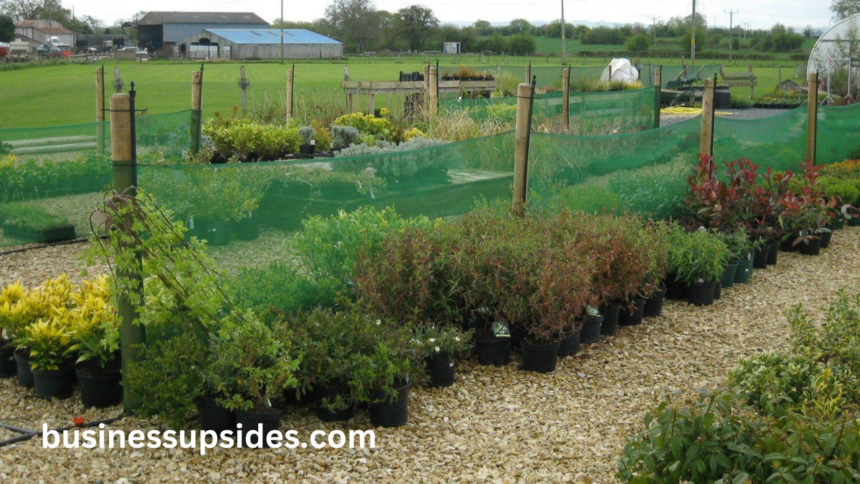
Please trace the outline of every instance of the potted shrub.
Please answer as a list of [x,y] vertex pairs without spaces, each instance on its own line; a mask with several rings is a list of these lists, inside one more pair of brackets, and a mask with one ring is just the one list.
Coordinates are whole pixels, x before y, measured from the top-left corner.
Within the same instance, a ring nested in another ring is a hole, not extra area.
[[299,134],[303,143],[300,146],[300,153],[302,158],[313,158],[316,146],[315,137],[316,133],[313,127],[303,127],[299,129]]
[[107,277],[101,277],[96,280],[85,282],[78,293],[72,296],[76,303],[74,308],[67,313],[71,342],[70,353],[77,356],[75,370],[84,407],[103,408],[119,404],[123,397],[121,381],[119,350],[119,325],[114,307],[107,302],[110,296]]
[[465,333],[457,328],[428,324],[414,330],[414,335],[411,341],[415,346],[417,358],[423,361],[426,369],[430,387],[447,387],[453,385],[455,378],[457,357],[472,348],[472,333]]
[[278,430],[283,413],[272,406],[271,399],[282,392],[286,388],[297,385],[295,374],[300,360],[291,357],[292,346],[290,337],[285,325],[276,325],[273,330],[261,322],[251,313],[235,314],[233,321],[228,321],[213,340],[207,363],[207,381],[213,385],[219,396],[217,400],[224,408],[235,411],[237,424],[242,424],[246,447],[267,447],[269,434]]
[[0,223],[3,227],[4,233],[7,237],[33,243],[49,243],[76,239],[76,228],[65,216],[53,215],[42,208],[28,203],[21,202],[19,203],[7,203],[2,206],[2,213],[0,213]]
[[[599,309],[592,306],[587,306],[581,330],[579,332],[581,344],[593,344],[599,342],[601,335],[604,332],[603,327],[604,316],[600,313]],[[613,335],[617,329],[617,325],[613,328],[608,328],[606,331],[608,335]]]
[[408,421],[409,390],[411,385],[410,378],[415,362],[415,355],[410,346],[411,332],[406,328],[396,328],[389,322],[378,321],[377,331],[366,331],[363,336],[362,351],[353,355],[351,366],[354,370],[349,381],[350,390],[356,402],[368,404],[370,412],[371,425],[385,427],[397,427],[405,425]]
[[700,230],[674,239],[681,243],[672,247],[674,254],[675,272],[677,280],[686,286],[685,291],[688,303],[701,306],[713,304],[715,286],[721,279],[724,269],[724,262],[727,257],[728,250],[725,244],[719,237],[704,230]]
[[20,325],[18,321],[21,312],[12,309],[17,307],[19,301],[25,298],[26,291],[19,281],[8,285],[0,291],[0,378],[8,378],[16,375],[17,371],[14,354],[15,352],[15,345],[13,344],[14,332]]
[[74,381],[74,364],[68,357],[71,345],[71,341],[66,320],[59,318],[53,318],[48,320],[42,319],[27,326],[22,337],[18,341],[19,347],[24,347],[29,350],[30,362],[37,397],[48,400],[54,398],[63,399],[72,396]]
[[667,289],[663,282],[666,278],[669,262],[669,256],[670,248],[668,242],[669,226],[664,223],[657,223],[647,226],[647,232],[650,236],[647,240],[647,254],[649,261],[645,279],[645,293],[648,297],[643,308],[643,317],[659,317],[662,313],[664,301]]

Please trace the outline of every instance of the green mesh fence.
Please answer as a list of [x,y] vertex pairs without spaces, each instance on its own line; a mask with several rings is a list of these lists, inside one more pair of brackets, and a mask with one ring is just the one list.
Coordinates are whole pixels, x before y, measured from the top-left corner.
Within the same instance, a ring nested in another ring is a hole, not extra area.
[[726,161],[747,158],[758,164],[778,170],[797,169],[805,159],[807,107],[803,106],[775,116],[752,120],[743,120],[717,116],[715,121],[714,154],[716,161]]
[[[60,241],[86,236],[90,233],[89,216],[112,180],[110,153],[110,125],[106,122],[66,126],[0,130],[0,247]],[[140,116],[136,117],[138,160],[180,163],[190,146],[190,111],[169,114]],[[99,139],[104,136],[104,150],[99,150]]]
[[[611,92],[571,92],[570,97],[570,133],[575,134],[594,135],[628,133],[654,128],[656,109],[656,93],[654,88],[642,89]],[[474,119],[481,122],[491,120],[514,125],[516,119],[517,97],[505,97],[503,98],[449,99],[441,99],[442,107],[450,111],[465,110]],[[533,111],[533,127],[538,130],[545,128],[555,132],[559,130],[562,123],[562,92],[552,92],[535,96]]]
[[138,170],[140,186],[193,229],[191,234],[209,240],[214,257],[227,268],[266,264],[272,261],[290,259],[287,241],[292,233],[301,228],[303,220],[314,215],[326,216],[367,206],[379,208],[392,207],[403,216],[445,217],[470,212],[478,200],[501,198],[509,201],[511,196],[514,137],[512,132],[490,137],[416,150],[373,155],[288,162],[274,162],[210,165],[141,165]]
[[858,133],[860,133],[860,103],[844,107],[819,107],[816,156],[818,164],[829,164],[849,159],[860,159],[860,141],[858,141]]

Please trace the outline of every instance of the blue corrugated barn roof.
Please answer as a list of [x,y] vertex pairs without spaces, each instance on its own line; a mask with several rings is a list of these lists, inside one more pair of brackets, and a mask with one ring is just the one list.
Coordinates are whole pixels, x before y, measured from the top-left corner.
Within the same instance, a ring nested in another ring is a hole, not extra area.
[[[205,29],[206,32],[216,35],[234,44],[280,44],[281,40],[281,29]],[[284,29],[284,44],[334,44],[339,45],[342,43],[320,34],[304,29]]]

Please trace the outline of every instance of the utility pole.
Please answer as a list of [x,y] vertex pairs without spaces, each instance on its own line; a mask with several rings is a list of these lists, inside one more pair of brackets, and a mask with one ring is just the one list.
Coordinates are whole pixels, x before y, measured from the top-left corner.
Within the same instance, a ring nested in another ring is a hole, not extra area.
[[696,0],[692,0],[691,34],[691,66],[695,66],[696,40]]
[[647,17],[652,20],[652,33],[655,41],[655,43],[657,38],[656,29],[656,21],[660,19],[660,17],[656,16]]
[[564,12],[564,0],[561,0],[561,31],[562,53],[562,63],[564,66],[567,62],[566,57],[566,28]]
[[733,46],[732,42],[733,28],[733,15],[737,13],[739,13],[739,11],[734,11],[730,10],[728,11],[724,11],[724,12],[729,14],[730,16],[730,30],[729,28],[730,36],[730,44],[729,48],[730,52],[730,56],[729,60],[731,61],[733,57]]
[[280,31],[280,38],[281,56],[280,54],[281,60],[281,64],[285,63],[284,62],[284,4],[283,0],[281,0]]

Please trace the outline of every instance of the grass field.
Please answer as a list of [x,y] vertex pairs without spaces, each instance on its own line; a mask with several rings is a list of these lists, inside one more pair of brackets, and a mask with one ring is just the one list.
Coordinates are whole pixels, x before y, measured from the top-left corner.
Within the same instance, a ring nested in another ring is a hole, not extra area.
[[[59,65],[0,71],[0,128],[15,128],[85,123],[93,122],[95,118],[95,65]],[[106,64],[108,92],[112,92],[113,67],[119,65],[126,90],[134,80],[138,91],[138,108],[156,114],[183,110],[190,108],[190,83],[192,71],[199,68],[199,64],[184,62],[153,61],[148,63],[123,62]],[[366,61],[360,57],[346,62],[308,62],[296,64],[296,88],[299,96],[314,97],[319,101],[345,103],[340,86],[344,73],[344,64],[348,65],[351,78],[355,80],[396,80],[400,71],[410,72],[423,70],[423,55],[409,58]],[[219,111],[226,113],[240,103],[241,93],[237,83],[240,64],[231,62],[206,63],[204,79],[204,116],[208,117]],[[259,103],[266,97],[270,102],[281,103],[288,64],[248,62],[246,68],[251,84],[248,104]],[[772,67],[756,67],[760,87],[755,92],[760,95],[777,85],[778,71]],[[456,59],[445,57],[439,59],[441,65],[463,64],[480,66],[481,60],[478,56],[463,56]],[[529,59],[495,56],[487,65],[524,65]],[[572,58],[572,65],[600,65],[603,59]],[[531,59],[535,66],[560,65],[559,58]],[[677,64],[678,60],[641,58],[642,62]],[[793,76],[794,68],[783,68],[783,77]],[[739,95],[749,95],[749,89],[738,88],[734,91]],[[385,106],[387,100],[378,98],[376,102],[377,107]],[[725,68],[732,71],[747,69],[743,66]],[[356,104],[359,109],[366,100],[362,99]]]

